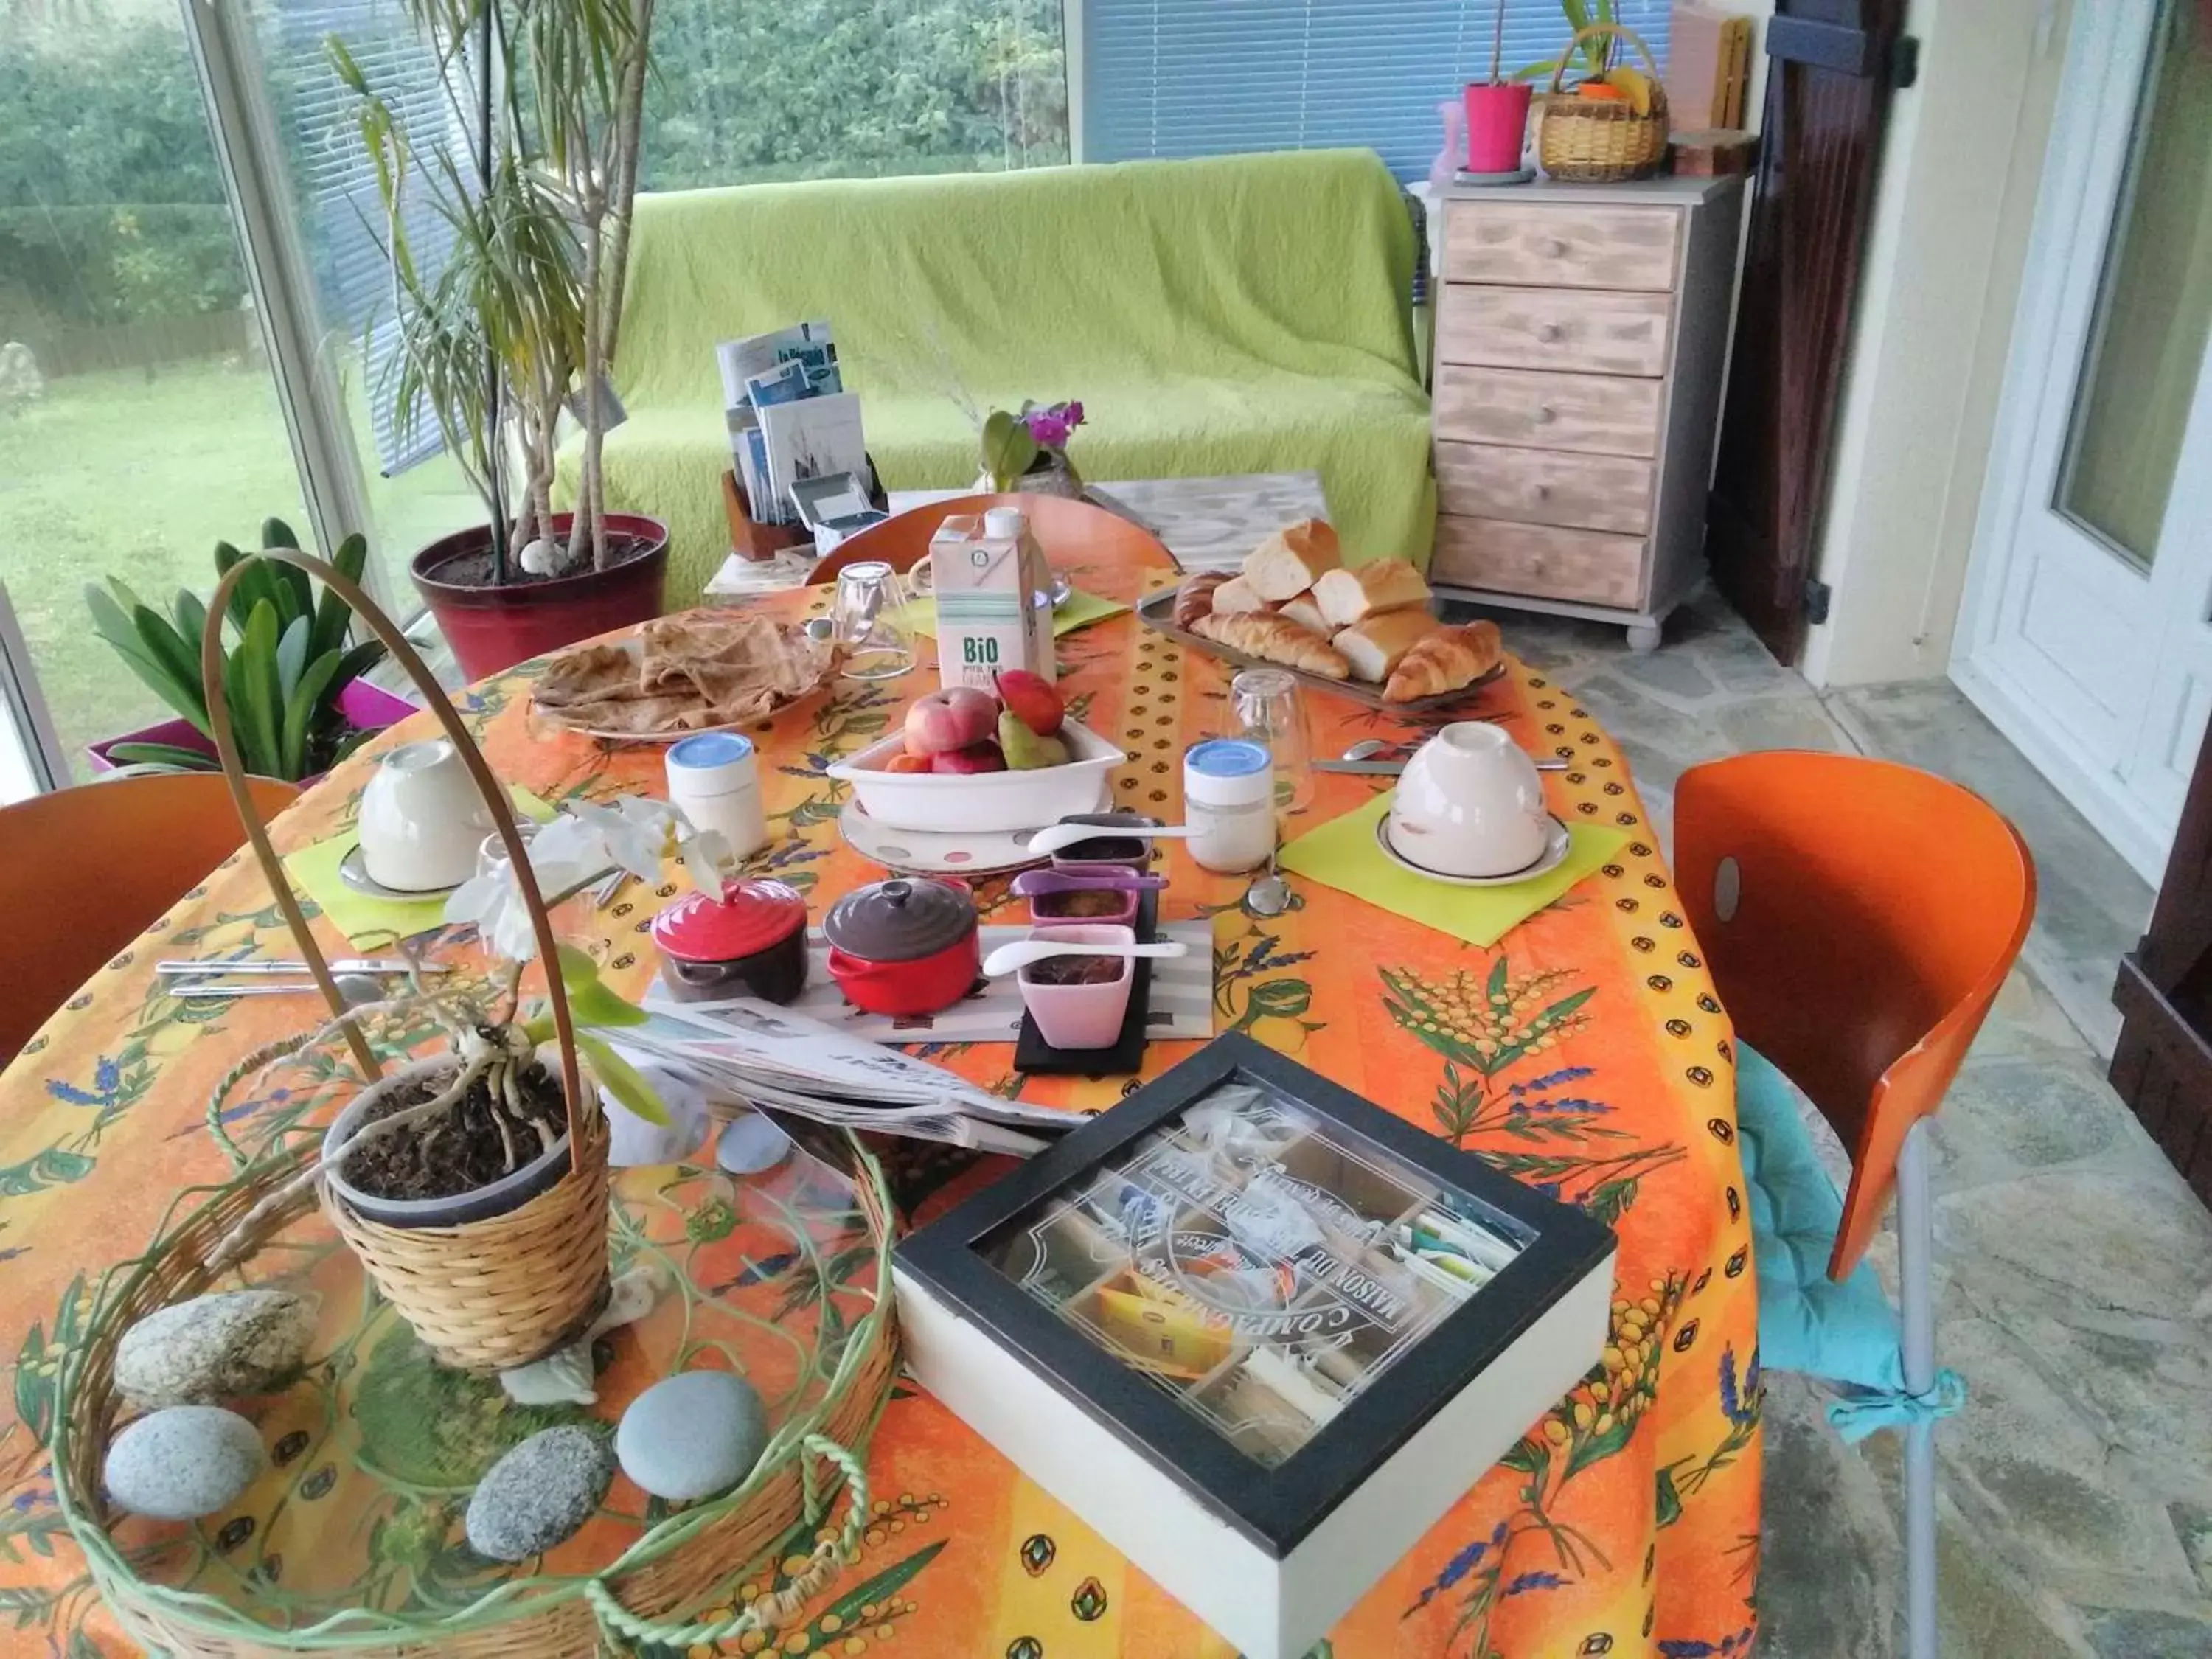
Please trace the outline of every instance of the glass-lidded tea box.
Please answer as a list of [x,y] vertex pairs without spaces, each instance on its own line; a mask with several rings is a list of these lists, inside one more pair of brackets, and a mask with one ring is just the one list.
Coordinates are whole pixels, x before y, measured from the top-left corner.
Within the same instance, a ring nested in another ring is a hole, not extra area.
[[907,1362],[918,1381],[1253,1659],[1300,1655],[1600,1358],[1612,1283],[1612,1233],[1245,1036],[1226,1036],[901,1245],[896,1261]]

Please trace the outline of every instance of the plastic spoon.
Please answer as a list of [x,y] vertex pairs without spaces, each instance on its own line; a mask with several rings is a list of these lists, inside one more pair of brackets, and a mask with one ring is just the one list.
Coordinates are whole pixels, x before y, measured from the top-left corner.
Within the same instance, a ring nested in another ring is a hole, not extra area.
[[1047,958],[1063,956],[1093,956],[1121,957],[1172,958],[1187,955],[1187,946],[1180,941],[1123,945],[1088,944],[1044,940],[1023,940],[1000,946],[985,957],[981,968],[985,977],[1000,977]]
[[1163,826],[1127,824],[1066,823],[1051,825],[1038,831],[1027,843],[1026,852],[1041,856],[1060,852],[1087,840],[1188,838],[1194,831],[1188,825]]

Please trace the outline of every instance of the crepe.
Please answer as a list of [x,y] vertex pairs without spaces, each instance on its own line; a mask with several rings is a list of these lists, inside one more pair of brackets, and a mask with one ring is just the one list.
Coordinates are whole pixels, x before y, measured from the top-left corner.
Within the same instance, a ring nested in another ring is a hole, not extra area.
[[758,720],[817,688],[833,668],[832,647],[774,619],[745,611],[707,611],[656,619],[643,625],[635,647],[606,644],[580,646],[554,656],[533,689],[533,702],[546,716],[569,728],[658,737]]

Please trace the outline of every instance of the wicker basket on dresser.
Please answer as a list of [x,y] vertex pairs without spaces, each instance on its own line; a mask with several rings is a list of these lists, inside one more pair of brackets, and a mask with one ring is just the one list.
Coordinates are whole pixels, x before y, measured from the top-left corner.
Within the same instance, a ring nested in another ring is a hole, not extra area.
[[1662,621],[1702,573],[1705,505],[1721,396],[1741,204],[1741,178],[1664,178],[1612,185],[1544,183],[1515,188],[1455,191],[1446,200],[1433,361],[1433,437],[1440,511],[1430,580],[1447,594],[1493,604],[1624,623],[1635,649],[1656,647]]

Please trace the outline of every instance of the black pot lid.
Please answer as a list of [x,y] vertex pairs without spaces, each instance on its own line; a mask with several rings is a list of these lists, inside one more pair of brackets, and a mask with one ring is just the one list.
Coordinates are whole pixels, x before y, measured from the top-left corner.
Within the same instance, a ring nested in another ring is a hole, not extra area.
[[875,962],[909,961],[932,956],[959,942],[975,930],[978,922],[972,896],[965,886],[933,880],[895,878],[857,888],[836,902],[823,921],[823,932],[828,944],[852,956]]

